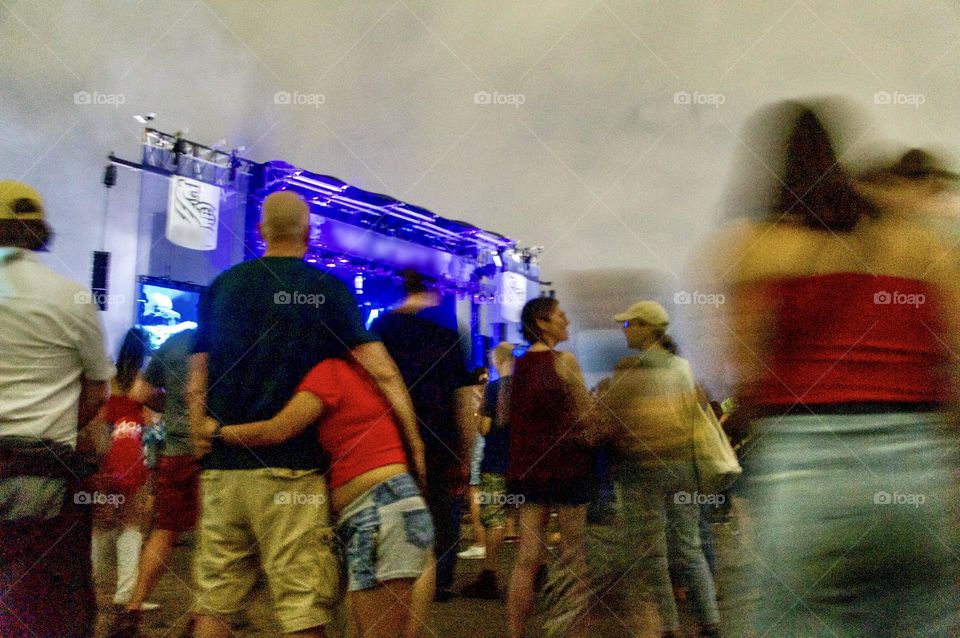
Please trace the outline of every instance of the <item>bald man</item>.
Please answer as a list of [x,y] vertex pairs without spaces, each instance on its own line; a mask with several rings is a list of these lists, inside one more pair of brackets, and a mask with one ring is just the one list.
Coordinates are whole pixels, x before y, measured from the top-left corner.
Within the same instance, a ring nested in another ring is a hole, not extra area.
[[188,393],[195,450],[201,458],[201,509],[194,569],[198,594],[195,636],[206,638],[230,636],[227,619],[249,607],[249,596],[261,573],[265,576],[282,630],[287,636],[322,637],[338,600],[338,577],[323,474],[334,459],[324,458],[313,427],[279,445],[250,448],[224,446],[215,433],[204,431],[204,417],[209,415],[224,425],[270,419],[287,403],[306,374],[324,358],[354,356],[371,374],[395,407],[416,472],[423,475],[423,452],[410,399],[397,368],[380,342],[365,330],[354,296],[336,277],[303,262],[309,238],[309,210],[303,199],[293,192],[277,192],[265,199],[259,230],[268,247],[263,257],[238,264],[216,278],[202,297]]

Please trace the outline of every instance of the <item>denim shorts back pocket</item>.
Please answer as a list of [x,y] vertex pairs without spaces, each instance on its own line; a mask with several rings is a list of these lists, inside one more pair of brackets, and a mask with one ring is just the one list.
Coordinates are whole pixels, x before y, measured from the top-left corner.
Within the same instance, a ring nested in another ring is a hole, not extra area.
[[429,510],[425,508],[403,511],[402,513],[405,536],[408,543],[420,549],[426,549],[432,546],[434,541],[434,532],[432,519]]

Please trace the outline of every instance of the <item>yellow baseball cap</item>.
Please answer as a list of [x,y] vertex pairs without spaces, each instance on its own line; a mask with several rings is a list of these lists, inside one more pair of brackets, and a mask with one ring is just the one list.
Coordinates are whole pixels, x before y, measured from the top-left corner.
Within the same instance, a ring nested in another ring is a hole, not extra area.
[[648,324],[658,326],[665,326],[669,324],[669,315],[662,305],[652,300],[644,300],[636,303],[631,306],[625,311],[614,315],[613,319],[618,322],[627,321],[636,319]]
[[20,182],[11,180],[0,180],[0,220],[6,219],[15,220],[42,220],[44,216],[44,210],[43,201],[39,193],[33,188]]

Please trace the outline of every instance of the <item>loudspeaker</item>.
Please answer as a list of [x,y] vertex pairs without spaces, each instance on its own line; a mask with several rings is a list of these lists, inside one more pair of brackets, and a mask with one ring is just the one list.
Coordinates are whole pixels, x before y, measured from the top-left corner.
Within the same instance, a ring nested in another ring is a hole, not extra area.
[[117,182],[117,170],[116,166],[112,164],[108,164],[105,169],[103,184],[108,188],[113,187]]
[[100,251],[94,251],[91,289],[99,310],[103,311],[107,310],[108,282],[108,276],[110,256],[110,252]]

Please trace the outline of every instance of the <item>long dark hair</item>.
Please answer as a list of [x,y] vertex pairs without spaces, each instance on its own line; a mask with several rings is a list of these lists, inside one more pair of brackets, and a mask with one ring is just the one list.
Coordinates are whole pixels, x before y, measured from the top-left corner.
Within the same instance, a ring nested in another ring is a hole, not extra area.
[[130,391],[139,373],[142,368],[148,352],[148,335],[141,327],[132,327],[126,334],[121,345],[116,362],[117,374],[115,380],[120,390],[125,394]]
[[787,214],[812,229],[844,232],[852,230],[864,215],[874,214],[873,207],[855,191],[847,171],[840,165],[828,132],[819,116],[810,107],[801,107],[791,130],[787,145],[783,182],[776,208],[772,213],[778,216]]
[[759,221],[779,222],[786,221],[823,231],[842,232],[852,230],[864,215],[877,216],[877,209],[857,193],[847,169],[839,163],[835,143],[838,133],[863,136],[860,130],[866,118],[848,103],[832,98],[803,101],[785,101],[764,107],[751,117],[744,130],[744,150],[738,153],[726,197],[729,217],[750,217]]
[[537,322],[539,320],[545,321],[549,320],[550,316],[559,304],[558,299],[551,297],[538,297],[527,302],[524,306],[521,313],[521,324],[524,339],[531,344],[541,341],[541,330]]
[[660,338],[659,336],[659,343],[664,350],[675,356],[679,356],[679,347],[673,337],[664,332]]

